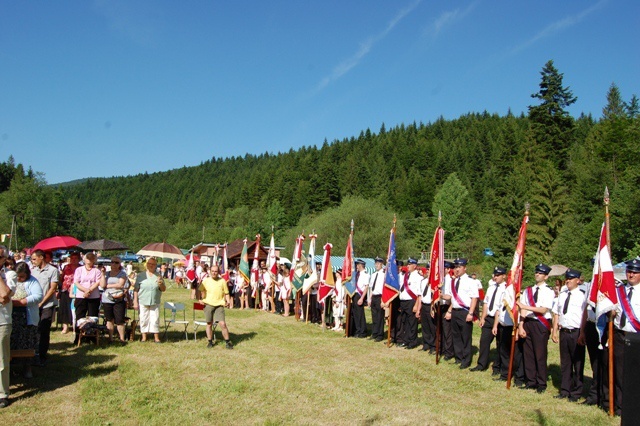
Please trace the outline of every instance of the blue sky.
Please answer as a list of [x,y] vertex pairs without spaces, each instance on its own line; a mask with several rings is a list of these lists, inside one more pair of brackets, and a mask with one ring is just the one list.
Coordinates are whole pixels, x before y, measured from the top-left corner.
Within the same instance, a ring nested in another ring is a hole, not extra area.
[[551,58],[578,100],[569,112],[576,117],[583,111],[599,119],[610,83],[617,83],[625,100],[640,94],[640,2],[633,0],[511,2],[503,1],[289,1],[74,1],[36,2],[3,0],[0,9],[0,161],[10,156],[44,174],[50,184],[81,178],[128,175],[191,166],[211,158],[286,151],[356,135],[368,128],[377,133],[383,121],[388,128],[404,123],[435,121],[440,115],[450,120],[468,112],[525,113],[538,87],[542,66]]

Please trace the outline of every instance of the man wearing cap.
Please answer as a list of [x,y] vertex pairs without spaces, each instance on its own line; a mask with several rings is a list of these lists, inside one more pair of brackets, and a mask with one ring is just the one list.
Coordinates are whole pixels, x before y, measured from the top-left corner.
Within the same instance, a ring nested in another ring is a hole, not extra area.
[[[500,267],[495,267],[493,273],[493,278],[490,282],[483,301],[483,306],[479,324],[481,328],[478,363],[471,371],[485,371],[488,367],[489,359],[490,345],[496,337],[497,339],[496,347],[500,348],[500,336],[493,333],[496,315],[502,306],[501,302],[504,294],[505,288],[506,268]],[[498,375],[500,371],[501,360],[498,355],[493,364],[493,375]]]
[[401,283],[401,290],[399,295],[400,303],[401,336],[400,337],[401,345],[408,349],[414,349],[417,345],[417,331],[418,321],[415,314],[414,308],[420,292],[420,284],[422,278],[417,270],[417,259],[410,257],[407,262],[407,271],[402,278]]
[[552,341],[556,343],[560,342],[561,380],[560,393],[554,397],[560,399],[566,398],[574,403],[582,396],[585,353],[585,347],[579,344],[578,340],[585,302],[585,293],[578,287],[581,275],[580,271],[569,268],[565,274],[565,281],[566,289],[559,294],[557,303],[554,308],[553,319]]
[[365,261],[358,259],[355,261],[356,269],[356,291],[351,300],[352,301],[351,308],[353,324],[350,328],[353,332],[353,335],[358,338],[367,338],[367,327],[364,308],[366,296],[370,279],[368,274],[365,269]]
[[[621,415],[624,363],[624,358],[625,338],[628,333],[636,333],[640,332],[640,295],[636,293],[640,292],[640,260],[637,258],[626,262],[626,272],[627,284],[618,286],[616,290],[619,302],[615,310],[614,327],[614,406],[616,415]],[[604,389],[603,407],[608,410],[609,402],[608,357],[604,355],[604,375],[605,377],[603,381]]]
[[428,351],[430,355],[435,354],[436,346],[436,333],[437,319],[432,314],[433,292],[429,284],[429,275],[430,265],[427,264],[426,272],[421,282],[418,296],[419,304],[419,311],[415,313],[421,321],[423,343],[422,350],[424,351]]
[[385,260],[380,257],[375,257],[375,267],[376,271],[371,275],[369,287],[371,291],[371,298],[368,304],[371,309],[372,323],[372,333],[371,338],[377,342],[384,340],[384,311],[381,304],[382,290],[384,285],[385,273],[383,268]]
[[450,285],[451,295],[444,296],[451,300],[451,304],[447,312],[446,319],[451,320],[451,325],[452,337],[456,362],[460,364],[460,369],[465,369],[469,367],[471,363],[472,335],[473,327],[473,315],[478,299],[478,290],[477,283],[466,274],[467,263],[467,259],[459,258],[454,260],[454,279]]
[[[513,333],[514,323],[509,308],[507,293],[505,288],[500,299],[499,307],[493,327],[492,332],[497,338],[500,362],[499,377],[495,378],[496,381],[507,381],[509,375],[510,357],[513,338]],[[516,337],[514,352],[512,374],[516,387],[525,387],[525,381],[524,366],[522,360],[523,339],[517,339],[517,334]]]
[[539,393],[545,393],[547,386],[547,357],[548,351],[547,347],[551,329],[551,310],[555,296],[554,291],[545,283],[551,268],[542,263],[535,266],[535,278],[536,284],[524,290],[517,304],[520,309],[520,315],[523,319],[518,326],[519,338],[524,339],[523,346],[523,356],[526,379],[526,388],[535,390]]
[[[597,405],[601,403],[603,398],[603,363],[604,351],[599,333],[596,326],[596,320],[595,307],[589,303],[586,303],[582,319],[581,328],[578,339],[578,344],[586,346],[589,357],[592,374],[591,386],[587,396],[583,404],[588,405]],[[585,290],[586,295],[591,294],[591,287],[594,282],[589,282]],[[586,301],[588,302],[588,295]]]
[[453,342],[451,330],[451,321],[446,319],[446,315],[451,304],[450,297],[445,299],[445,295],[451,296],[451,283],[453,282],[452,277],[454,266],[453,262],[445,260],[444,263],[444,283],[441,289],[441,296],[440,300],[441,308],[441,322],[442,330],[440,351],[445,360],[451,360],[454,356]]

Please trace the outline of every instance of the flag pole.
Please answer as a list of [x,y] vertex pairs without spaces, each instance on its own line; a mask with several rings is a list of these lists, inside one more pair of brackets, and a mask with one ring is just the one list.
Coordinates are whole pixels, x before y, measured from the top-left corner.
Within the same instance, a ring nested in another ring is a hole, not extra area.
[[[439,365],[440,356],[441,342],[440,344],[442,323],[441,312],[442,288],[443,278],[441,279],[439,296],[440,300],[437,305],[436,330],[436,365]],[[441,227],[442,215],[440,210],[438,216],[438,227]],[[444,247],[441,247],[441,251],[442,249],[444,253]],[[434,265],[429,265],[432,267]]]
[[[346,302],[347,308],[345,318],[345,337],[349,338],[350,324],[351,302],[351,297],[348,293],[348,291],[345,291],[346,295]],[[348,244],[350,244],[352,251],[354,228],[354,221],[352,218],[350,226],[350,236]],[[353,259],[354,254],[351,250],[351,258]],[[352,269],[352,275],[356,272]],[[343,282],[343,287],[345,284]]]
[[[609,313],[608,324],[608,359],[609,403],[609,416],[614,417],[614,353],[613,329],[613,325],[615,310],[611,310]],[[609,195],[608,187],[605,186],[604,198],[605,216],[605,221],[607,244],[609,253],[611,254],[610,232]]]
[[[393,312],[392,304],[393,300],[391,300],[388,304],[388,319],[387,330],[388,328],[387,348],[390,348],[391,344],[391,331]],[[392,228],[394,233],[395,231],[397,218],[396,220],[396,215],[394,212],[393,224]],[[387,265],[387,269],[388,268],[392,267],[388,264]]]
[[[511,342],[509,362],[508,372],[507,379],[506,388],[509,390],[511,387],[511,382],[513,371],[513,366],[515,351],[516,340],[519,320],[519,312],[513,316],[513,326]],[[530,205],[527,201],[525,204],[525,217],[528,217],[530,212]],[[513,302],[515,306],[521,294],[516,294],[514,289],[514,300]],[[524,249],[521,255],[520,263],[523,264],[524,258]],[[511,279],[518,279],[516,276]]]

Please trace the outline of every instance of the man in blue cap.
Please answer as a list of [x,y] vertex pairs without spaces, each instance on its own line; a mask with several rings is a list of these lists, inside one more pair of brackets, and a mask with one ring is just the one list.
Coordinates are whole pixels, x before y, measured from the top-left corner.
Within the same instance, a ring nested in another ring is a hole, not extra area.
[[371,338],[378,343],[384,339],[384,319],[385,317],[381,302],[383,285],[384,287],[385,272],[383,268],[385,261],[380,257],[375,257],[375,267],[376,271],[371,275],[369,288],[371,292],[371,297],[369,301],[369,306],[371,310],[372,322],[372,333]]
[[[482,311],[479,324],[481,328],[481,336],[480,340],[478,362],[477,366],[469,371],[484,371],[488,368],[489,360],[490,346],[494,338],[498,338],[497,345],[498,350],[500,345],[500,336],[492,333],[497,313],[502,306],[501,302],[503,298],[505,290],[506,268],[500,267],[495,267],[493,273],[493,279],[490,281],[483,303]],[[493,371],[494,375],[498,375],[500,371],[500,356],[498,355],[493,365]]]
[[356,292],[351,300],[351,318],[353,321],[350,327],[350,334],[357,338],[367,338],[367,327],[364,309],[369,282],[369,275],[365,269],[365,261],[358,259],[355,261],[356,271]]
[[400,305],[401,337],[398,339],[404,343],[399,344],[407,349],[413,349],[418,345],[417,338],[417,330],[418,322],[415,311],[416,301],[420,292],[420,285],[422,278],[417,270],[417,259],[410,257],[407,262],[407,271],[404,275],[401,282],[401,290],[399,295]]
[[[623,384],[625,338],[627,334],[640,332],[640,295],[636,294],[640,291],[640,259],[637,258],[626,262],[626,271],[627,285],[622,285],[617,287],[618,304],[615,313],[614,326],[614,406],[616,415],[621,415],[623,395],[622,397]],[[609,400],[608,357],[604,356],[604,367],[605,377],[603,381],[604,389],[603,408],[608,410]]]
[[527,382],[525,388],[534,389],[539,393],[545,393],[547,386],[547,366],[548,344],[551,328],[551,311],[556,293],[545,283],[551,270],[549,266],[541,263],[535,266],[535,278],[536,284],[527,288],[521,296],[517,304],[520,309],[521,320],[518,326],[519,339],[524,339],[523,346],[523,356],[525,372]]
[[447,312],[445,319],[450,320],[455,359],[455,362],[460,364],[460,369],[465,369],[470,367],[471,361],[472,338],[474,313],[479,295],[476,281],[469,277],[466,272],[468,259],[460,258],[454,259],[454,279],[451,285],[451,295],[443,296],[450,299],[451,303],[450,307]]
[[583,384],[585,353],[585,346],[578,343],[578,338],[584,310],[585,294],[579,287],[581,272],[570,268],[565,272],[565,281],[566,289],[559,294],[557,302],[554,307],[553,320],[552,341],[560,344],[561,376],[560,393],[554,397],[560,399],[566,398],[572,402],[578,401],[582,394]]

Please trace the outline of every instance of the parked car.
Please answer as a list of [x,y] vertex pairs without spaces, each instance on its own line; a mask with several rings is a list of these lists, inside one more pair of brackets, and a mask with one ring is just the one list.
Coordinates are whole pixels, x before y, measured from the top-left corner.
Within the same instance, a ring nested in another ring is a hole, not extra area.
[[136,263],[144,261],[144,256],[137,255],[137,254],[132,252],[126,251],[126,252],[119,254],[118,257],[120,257],[123,262],[136,262]]

